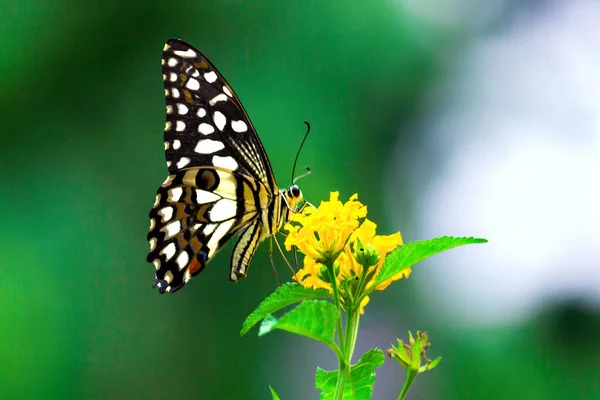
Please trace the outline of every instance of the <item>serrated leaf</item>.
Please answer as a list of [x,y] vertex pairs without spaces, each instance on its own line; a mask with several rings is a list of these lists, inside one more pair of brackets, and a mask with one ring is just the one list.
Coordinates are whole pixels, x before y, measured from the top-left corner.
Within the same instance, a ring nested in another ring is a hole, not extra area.
[[296,283],[286,283],[277,288],[276,291],[266,298],[246,319],[243,324],[240,334],[241,337],[248,332],[252,327],[268,315],[290,305],[304,300],[308,300],[320,298],[332,298],[332,295],[327,291],[323,289],[316,290],[305,287]]
[[320,300],[305,301],[278,319],[272,316],[265,318],[259,329],[259,337],[274,330],[278,329],[310,338],[321,342],[331,347],[335,346],[334,337],[337,321],[339,317],[339,311],[334,305],[326,301]]
[[486,239],[467,237],[458,238],[454,237],[446,236],[424,241],[420,241],[408,243],[390,253],[386,258],[385,262],[375,280],[372,290],[377,286],[407,268],[425,259],[434,255],[453,248],[469,244],[487,243]]
[[272,400],[280,400],[280,398],[273,388],[270,386],[269,386],[272,396]]
[[[345,384],[343,396],[343,400],[366,400],[371,398],[373,390],[373,386],[376,379],[375,369],[384,364],[384,353],[379,349],[375,348],[370,350],[361,357],[357,364],[351,366],[350,376]],[[338,371],[324,371],[318,367],[315,380],[316,388],[322,390],[320,400],[326,400],[333,399],[337,382]]]

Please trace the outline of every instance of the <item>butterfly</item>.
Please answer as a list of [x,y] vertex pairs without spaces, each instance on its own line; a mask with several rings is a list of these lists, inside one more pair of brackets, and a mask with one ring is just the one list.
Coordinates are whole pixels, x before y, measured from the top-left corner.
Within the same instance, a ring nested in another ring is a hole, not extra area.
[[178,39],[169,39],[164,46],[162,57],[162,69],[166,102],[166,121],[164,131],[165,154],[169,175],[157,191],[155,203],[150,211],[150,227],[147,238],[151,247],[146,261],[155,264],[155,285],[161,293],[177,291],[185,285],[191,277],[200,273],[223,245],[235,234],[239,235],[232,252],[230,263],[230,281],[236,281],[246,276],[249,263],[259,243],[267,237],[275,235],[303,200],[302,191],[294,184],[286,189],[278,190],[267,154],[248,116],[235,92],[211,62],[190,44]]

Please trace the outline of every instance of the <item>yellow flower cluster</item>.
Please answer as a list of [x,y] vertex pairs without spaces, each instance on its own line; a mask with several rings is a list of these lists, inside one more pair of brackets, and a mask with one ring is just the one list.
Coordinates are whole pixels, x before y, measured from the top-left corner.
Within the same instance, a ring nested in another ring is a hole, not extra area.
[[[341,291],[341,296],[344,304],[356,299],[360,300],[360,309],[361,315],[370,298],[365,294],[373,290],[384,290],[392,281],[408,277],[411,271],[406,269],[373,288],[375,278],[383,265],[386,255],[402,244],[402,239],[399,232],[391,235],[376,235],[376,224],[366,218],[368,208],[358,201],[358,197],[355,193],[345,204],[340,201],[338,192],[331,192],[329,201],[321,202],[318,208],[306,207],[302,213],[296,213],[285,227],[289,233],[284,244],[289,251],[293,245],[305,254],[303,267],[292,278],[304,286],[316,289],[323,288],[333,292],[329,277],[327,267],[333,267],[336,274],[336,282]],[[367,249],[374,253],[374,262],[365,267],[364,259],[358,256],[358,252]],[[352,282],[361,282],[353,285]]]

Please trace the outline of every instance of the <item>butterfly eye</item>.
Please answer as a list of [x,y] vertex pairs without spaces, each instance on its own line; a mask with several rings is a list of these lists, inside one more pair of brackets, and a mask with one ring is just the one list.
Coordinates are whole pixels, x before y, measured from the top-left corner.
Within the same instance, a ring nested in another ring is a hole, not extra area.
[[301,192],[298,186],[296,185],[292,185],[289,190],[291,194],[294,198],[296,198],[300,197]]

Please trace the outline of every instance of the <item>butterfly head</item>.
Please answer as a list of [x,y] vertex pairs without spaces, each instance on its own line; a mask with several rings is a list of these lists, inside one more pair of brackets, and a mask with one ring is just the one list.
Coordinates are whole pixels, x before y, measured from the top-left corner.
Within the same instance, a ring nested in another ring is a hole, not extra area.
[[297,204],[303,201],[303,196],[301,191],[298,185],[294,184],[284,191],[284,197],[289,209],[294,210]]

